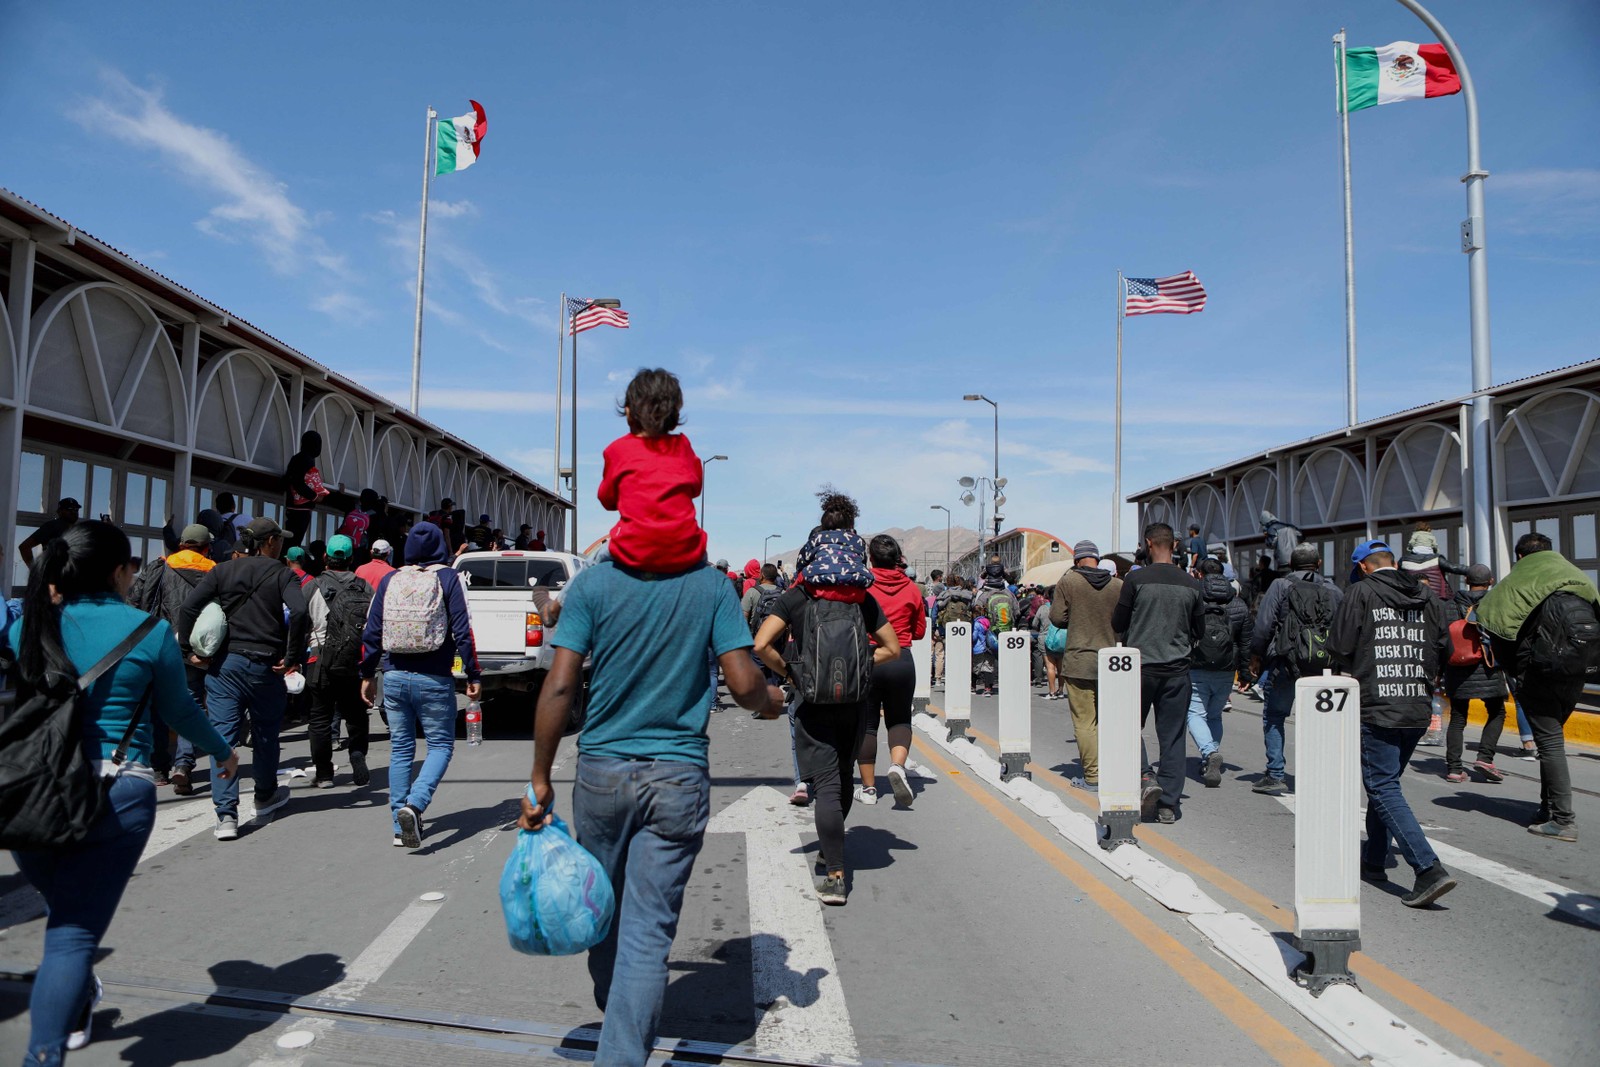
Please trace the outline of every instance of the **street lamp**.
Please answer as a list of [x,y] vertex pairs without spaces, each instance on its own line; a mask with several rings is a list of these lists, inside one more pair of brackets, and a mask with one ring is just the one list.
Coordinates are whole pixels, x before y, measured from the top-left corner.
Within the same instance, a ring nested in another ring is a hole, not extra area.
[[[578,335],[575,331],[572,335],[572,354],[573,364],[571,406],[571,448],[572,462],[571,475],[572,533],[571,550],[575,555],[580,551],[578,529],[578,422],[577,418],[578,388]],[[620,300],[616,298],[596,298],[588,302],[588,307],[620,308]]]
[[985,476],[973,477],[961,477],[957,483],[965,490],[960,498],[962,503],[969,506],[976,502],[979,507],[979,520],[977,528],[980,536],[980,542],[978,550],[979,568],[982,569],[986,534],[984,514],[985,492],[989,494],[988,499],[992,499],[994,506],[995,539],[998,538],[1001,519],[998,509],[1006,503],[1006,497],[999,492],[1008,482],[1004,478],[993,480]]
[[942,510],[946,512],[947,520],[947,535],[945,577],[948,582],[951,563],[951,530],[952,512],[948,507],[941,505],[931,505],[930,510]]
[[773,534],[768,536],[764,539],[763,548],[763,554],[762,561],[764,565],[767,561],[768,555],[768,545],[772,539],[777,539],[781,538],[781,534]]
[[726,461],[729,457],[725,455],[718,454],[702,460],[702,466],[703,470],[700,517],[700,524],[703,530],[705,527],[706,493],[704,471],[711,461]]
[[994,492],[996,496],[994,514],[994,534],[998,539],[1001,519],[999,513],[999,508],[1003,502],[999,497],[999,490],[1005,483],[1000,479],[998,471],[998,403],[981,394],[967,394],[962,398],[967,401],[982,401],[990,404],[993,409],[994,419],[994,469],[993,480]]

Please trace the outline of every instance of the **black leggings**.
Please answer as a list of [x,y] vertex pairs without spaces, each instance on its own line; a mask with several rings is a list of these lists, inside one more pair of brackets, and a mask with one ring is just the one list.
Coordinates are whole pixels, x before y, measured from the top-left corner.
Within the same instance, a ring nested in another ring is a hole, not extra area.
[[858,758],[861,762],[872,763],[877,759],[878,724],[880,709],[885,727],[910,726],[916,681],[915,664],[910,649],[903,648],[897,659],[874,667],[871,693],[868,700],[862,705],[862,737]]
[[844,869],[844,825],[853,800],[854,766],[862,735],[862,704],[857,703],[822,705],[800,704],[796,711],[795,750],[800,776],[811,783],[815,823],[823,861],[829,871]]
[[305,536],[309,529],[312,514],[310,508],[305,510],[290,508],[286,508],[284,512],[285,548],[297,546],[303,546]]

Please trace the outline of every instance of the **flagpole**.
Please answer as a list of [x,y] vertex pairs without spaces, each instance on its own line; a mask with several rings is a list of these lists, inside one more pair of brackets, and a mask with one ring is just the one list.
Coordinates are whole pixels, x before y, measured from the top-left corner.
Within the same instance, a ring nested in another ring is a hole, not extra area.
[[1125,282],[1119,269],[1117,273],[1117,326],[1114,479],[1112,523],[1112,552],[1120,550],[1122,459],[1122,415],[1123,333]]
[[1465,59],[1447,29],[1417,0],[1398,0],[1436,34],[1456,68],[1460,80],[1467,127],[1467,173],[1460,179],[1466,187],[1467,217],[1461,224],[1461,250],[1468,256],[1471,369],[1472,400],[1470,437],[1465,450],[1471,477],[1471,559],[1493,565],[1495,559],[1491,464],[1493,455],[1492,432],[1492,400],[1487,394],[1492,378],[1486,251],[1484,181],[1489,173],[1482,166],[1479,142],[1479,118],[1475,88]]
[[1350,150],[1348,116],[1348,96],[1345,29],[1341,29],[1333,38],[1336,48],[1336,88],[1338,109],[1340,118],[1343,185],[1346,356],[1347,426],[1354,426],[1358,421],[1356,331]]
[[430,105],[426,110],[425,132],[424,169],[420,218],[419,246],[410,409],[416,415],[420,408],[420,387],[424,301],[425,255],[429,199],[431,180],[434,121],[438,115]]
[[552,486],[559,496],[561,482],[562,406],[564,383],[565,337],[566,294],[562,292],[558,306],[562,324],[558,329],[557,383],[555,393],[555,424],[554,477]]
[[578,350],[577,331],[572,332],[572,356],[573,364],[570,425],[572,463],[571,467],[572,543],[571,551],[576,555],[580,550],[578,535],[578,430],[577,410],[578,390]]

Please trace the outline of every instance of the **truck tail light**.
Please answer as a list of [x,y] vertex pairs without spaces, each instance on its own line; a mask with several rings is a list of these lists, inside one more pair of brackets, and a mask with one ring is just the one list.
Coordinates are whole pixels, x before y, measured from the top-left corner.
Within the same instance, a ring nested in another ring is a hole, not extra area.
[[525,617],[525,647],[530,648],[542,647],[544,639],[544,632],[541,615],[536,612],[528,612]]

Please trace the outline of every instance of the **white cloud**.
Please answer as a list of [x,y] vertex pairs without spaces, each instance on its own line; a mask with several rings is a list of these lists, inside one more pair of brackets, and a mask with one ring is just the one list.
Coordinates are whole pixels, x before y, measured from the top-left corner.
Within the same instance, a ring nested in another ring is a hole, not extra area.
[[313,219],[305,209],[290,198],[287,186],[245,155],[225,133],[185,121],[166,106],[159,91],[140,88],[116,70],[104,74],[105,92],[80,102],[70,116],[85,127],[139,148],[156,150],[182,177],[219,200],[196,224],[203,232],[226,239],[246,239],[264,250],[272,267],[283,273],[297,273],[307,259],[335,274],[344,271],[343,258],[332,253],[313,229]]
[[430,216],[448,219],[453,219],[477,213],[477,206],[468,200],[454,201],[435,200],[430,197],[429,208]]
[[[524,414],[543,420],[552,419],[556,400],[553,392],[458,388],[423,388],[423,405],[430,409]],[[611,398],[591,395],[579,397],[579,411],[614,410]],[[563,396],[563,411],[569,410],[570,398]]]
[[1565,237],[1590,235],[1600,230],[1600,169],[1567,169],[1549,168],[1493,175],[1486,184],[1492,192],[1506,194],[1511,203],[1505,218],[1505,229],[1514,234]]
[[325,293],[312,301],[312,309],[332,317],[346,319],[358,324],[370,321],[376,313],[364,299],[346,291],[334,290]]

